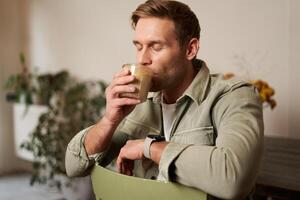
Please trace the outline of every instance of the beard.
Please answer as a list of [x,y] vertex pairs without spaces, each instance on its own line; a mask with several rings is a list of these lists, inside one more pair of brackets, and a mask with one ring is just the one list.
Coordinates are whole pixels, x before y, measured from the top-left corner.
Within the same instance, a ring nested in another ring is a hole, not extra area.
[[157,77],[152,77],[152,83],[149,91],[152,92],[157,92],[162,90],[163,88],[163,87],[162,83],[161,78]]

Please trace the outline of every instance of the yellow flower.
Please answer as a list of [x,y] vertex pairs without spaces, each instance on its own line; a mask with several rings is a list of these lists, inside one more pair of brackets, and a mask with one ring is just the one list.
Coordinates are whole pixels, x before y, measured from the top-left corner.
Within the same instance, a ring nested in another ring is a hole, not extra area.
[[277,104],[275,100],[271,97],[274,96],[275,92],[273,88],[269,86],[267,82],[260,80],[253,80],[251,81],[250,81],[257,89],[259,93],[260,99],[261,97],[262,102],[265,102],[269,104],[272,110],[273,109],[275,108]]

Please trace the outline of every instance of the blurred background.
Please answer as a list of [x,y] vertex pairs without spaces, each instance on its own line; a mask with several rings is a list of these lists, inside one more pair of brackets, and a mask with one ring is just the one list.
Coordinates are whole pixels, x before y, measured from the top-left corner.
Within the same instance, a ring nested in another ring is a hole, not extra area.
[[[5,81],[13,74],[21,73],[22,67],[19,57],[20,52],[24,52],[28,70],[39,74],[48,73],[57,73],[64,70],[79,81],[102,81],[109,83],[113,74],[120,70],[121,64],[135,61],[135,52],[132,43],[132,36],[133,32],[130,26],[130,13],[143,1],[139,0],[124,1],[120,0],[89,0],[85,1],[75,0],[0,0],[0,121],[0,199],[13,199],[14,190],[10,192],[6,183],[13,180],[29,186],[25,191],[27,195],[34,190],[29,185],[30,176],[22,172],[32,172],[31,161],[25,160],[16,154],[16,129],[14,119],[14,104],[6,100],[7,91],[4,86]],[[198,58],[205,60],[210,68],[211,72],[234,73],[251,80],[261,79],[267,82],[275,91],[274,98],[278,104],[273,110],[268,107],[264,109],[265,130],[267,149],[266,155],[270,155],[270,159],[266,158],[265,170],[278,168],[279,171],[264,171],[265,176],[261,180],[261,185],[268,186],[277,181],[272,189],[281,192],[278,199],[287,199],[285,190],[296,192],[300,190],[299,183],[300,151],[298,146],[300,135],[300,95],[299,91],[300,57],[300,2],[296,0],[230,0],[224,1],[182,0],[191,7],[198,17],[201,28],[201,45]],[[295,174],[294,178],[288,177],[274,177],[280,170],[284,171],[283,176],[289,172]],[[66,198],[57,193],[49,193],[49,199],[62,199]],[[15,173],[24,178],[19,180]],[[47,190],[43,187],[34,191]],[[293,164],[289,164],[288,157],[292,160]],[[293,168],[287,168],[284,163],[288,165]]]

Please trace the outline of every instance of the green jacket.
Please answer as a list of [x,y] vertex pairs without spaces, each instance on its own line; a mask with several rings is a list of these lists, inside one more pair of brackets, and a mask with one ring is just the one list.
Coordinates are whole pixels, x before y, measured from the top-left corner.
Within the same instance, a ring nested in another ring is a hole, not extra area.
[[[253,187],[259,168],[262,155],[263,143],[263,125],[262,106],[253,86],[243,81],[235,79],[226,80],[220,75],[210,75],[205,62],[198,60],[194,66],[199,68],[199,72],[185,92],[176,102],[176,119],[171,132],[170,142],[162,154],[159,166],[149,161],[135,161],[135,176],[150,178],[154,178],[158,176],[160,180],[173,181],[189,186],[195,187],[213,196],[226,199],[240,199],[245,197]],[[69,143],[66,154],[66,168],[68,176],[81,176],[89,173],[89,169],[96,161],[104,165],[108,163],[118,155],[119,150],[128,139],[137,139],[144,138],[149,134],[164,134],[162,112],[160,102],[162,94],[158,93],[150,93],[146,102],[138,105],[119,125],[112,139],[110,147],[104,152],[98,153],[95,160],[88,157],[83,142],[87,129],[80,132]]]

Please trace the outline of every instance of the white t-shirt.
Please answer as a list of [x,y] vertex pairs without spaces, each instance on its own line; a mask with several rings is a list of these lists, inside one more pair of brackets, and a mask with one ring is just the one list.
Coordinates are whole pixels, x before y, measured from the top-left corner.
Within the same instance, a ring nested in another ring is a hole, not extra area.
[[162,106],[163,122],[164,130],[166,141],[170,141],[170,136],[173,125],[175,120],[176,114],[176,103],[172,104],[166,104],[162,102]]

